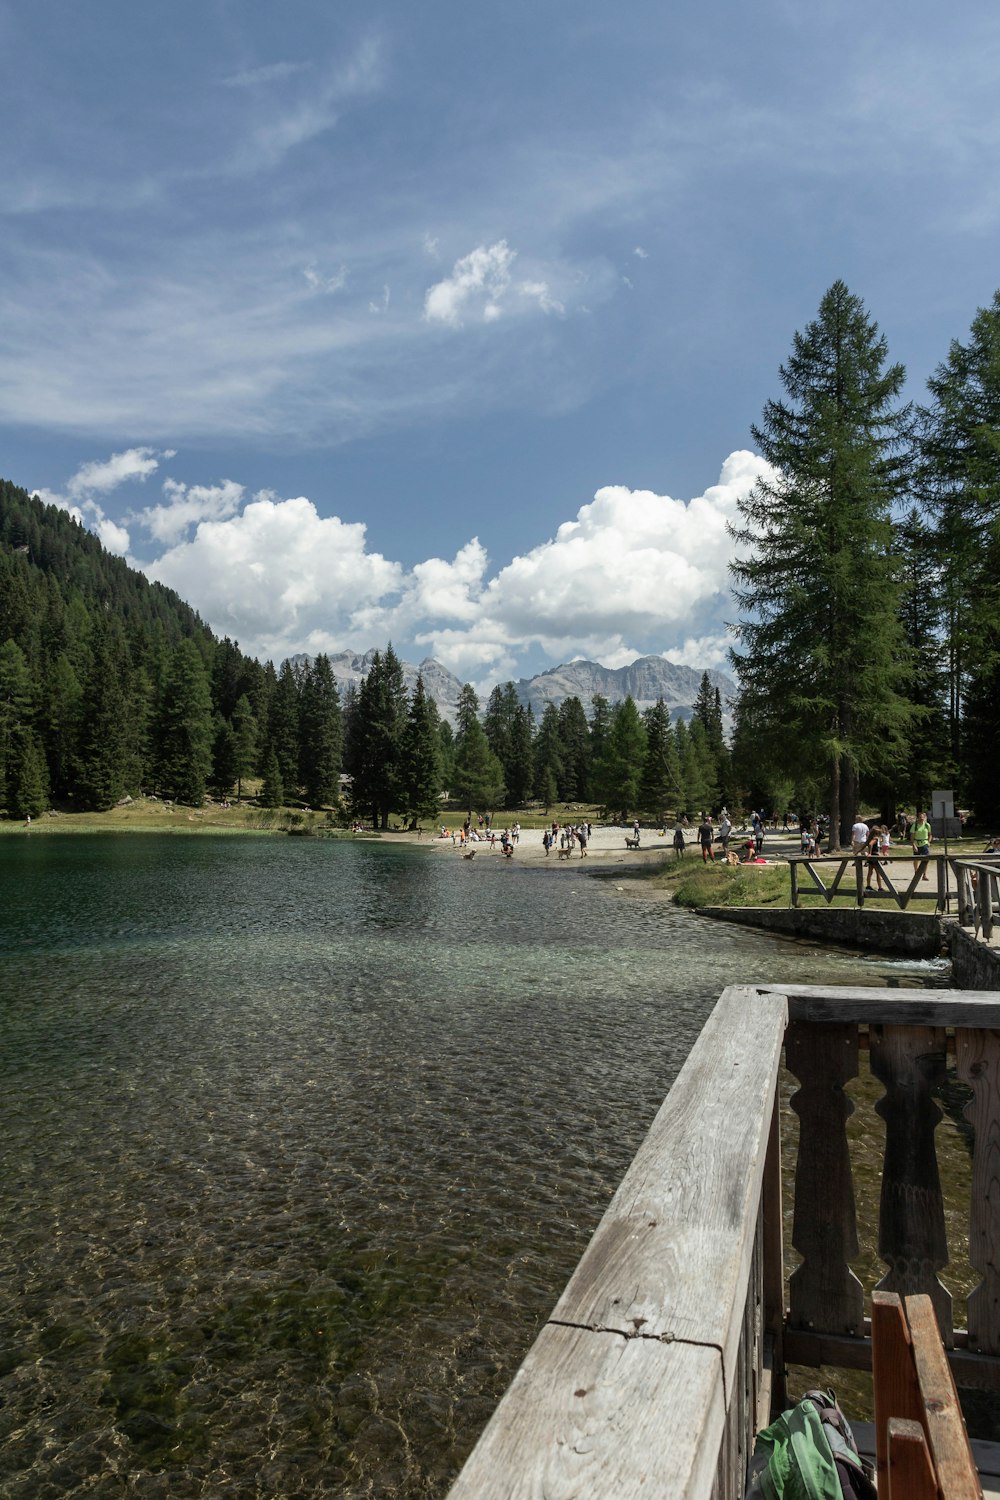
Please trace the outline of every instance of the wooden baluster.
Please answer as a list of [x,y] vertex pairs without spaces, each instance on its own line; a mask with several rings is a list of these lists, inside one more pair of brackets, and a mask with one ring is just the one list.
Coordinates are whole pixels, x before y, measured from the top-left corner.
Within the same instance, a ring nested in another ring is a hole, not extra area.
[[968,1299],[969,1348],[985,1353],[1000,1354],[1000,1030],[959,1029],[956,1034],[958,1075],[973,1088],[974,1096],[964,1113],[975,1129],[969,1244],[970,1261],[983,1278]]
[[824,1332],[861,1334],[863,1323],[863,1288],[847,1263],[858,1254],[854,1188],[845,1125],[855,1106],[844,1092],[844,1085],[859,1072],[857,1025],[792,1022],[786,1032],[786,1065],[801,1085],[790,1101],[801,1122],[796,1172],[792,1243],[804,1258],[789,1279],[790,1323],[796,1327],[811,1327]]
[[932,1087],[944,1076],[946,1039],[944,1028],[872,1026],[870,1033],[870,1061],[872,1072],[885,1085],[886,1093],[874,1108],[887,1124],[880,1212],[879,1253],[889,1268],[877,1288],[905,1295],[925,1292],[933,1302],[945,1345],[953,1346],[952,1297],[936,1276],[948,1259],[943,1207],[933,1133],[942,1116],[931,1095]]

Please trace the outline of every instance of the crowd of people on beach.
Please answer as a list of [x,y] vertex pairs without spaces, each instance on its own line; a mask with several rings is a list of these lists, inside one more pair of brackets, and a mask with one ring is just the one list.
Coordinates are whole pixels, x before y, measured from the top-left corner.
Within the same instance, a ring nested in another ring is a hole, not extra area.
[[[797,830],[801,856],[819,858],[830,825],[827,817],[785,812],[783,819],[754,810],[737,814],[740,830],[724,805],[715,820],[711,812],[702,812],[695,827],[684,813],[679,814],[673,825],[672,846],[675,858],[684,858],[690,845],[700,849],[703,863],[768,864],[764,849],[768,830],[794,836]],[[858,814],[851,831],[851,853],[865,861],[865,890],[875,894],[892,890],[884,870],[895,846],[910,843],[914,870],[921,881],[927,881],[932,833],[930,822],[922,808],[912,817],[904,813],[891,825],[885,821],[869,824]],[[469,858],[478,846],[485,845],[492,851],[498,847],[510,859],[521,839],[521,823],[514,819],[497,832],[495,815],[471,812],[456,829],[440,824],[438,841],[449,841]],[[554,819],[541,830],[541,842],[546,858],[556,849],[559,858],[586,857],[593,838],[593,824],[588,820],[564,823]],[[638,816],[630,826],[625,822],[625,842],[628,849],[640,851],[642,830]],[[987,843],[986,853],[1000,853],[1000,838]],[[668,837],[667,823],[655,830],[660,838]]]

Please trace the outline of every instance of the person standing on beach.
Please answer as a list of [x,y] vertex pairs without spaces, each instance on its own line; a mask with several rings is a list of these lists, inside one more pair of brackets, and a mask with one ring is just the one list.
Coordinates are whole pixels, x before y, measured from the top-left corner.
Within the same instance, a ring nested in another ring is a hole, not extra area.
[[703,813],[702,820],[698,830],[698,836],[702,851],[703,862],[714,862],[713,844],[714,840],[714,831],[710,816]]
[[916,857],[914,861],[914,871],[921,871],[921,881],[927,881],[927,867],[929,860],[930,845],[932,837],[931,826],[922,810],[917,810],[916,820],[911,826],[910,832],[913,851]]
[[727,856],[729,851],[729,841],[732,830],[732,824],[730,820],[726,809],[723,809],[720,820],[718,835],[724,856]]
[[673,846],[675,853],[675,857],[680,858],[685,854],[686,850],[683,826],[679,819],[675,826],[673,838]]

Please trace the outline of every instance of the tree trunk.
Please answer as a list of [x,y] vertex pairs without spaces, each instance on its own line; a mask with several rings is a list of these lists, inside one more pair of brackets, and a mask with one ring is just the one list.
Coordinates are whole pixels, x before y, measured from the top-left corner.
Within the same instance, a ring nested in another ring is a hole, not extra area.
[[828,853],[835,853],[839,845],[839,836],[841,812],[840,797],[841,788],[840,759],[839,754],[835,753],[831,756],[830,771],[830,799],[828,841]]
[[858,781],[855,765],[846,757],[841,757],[840,796],[840,807],[841,823],[839,831],[840,847],[848,847],[851,842],[851,831],[858,809]]

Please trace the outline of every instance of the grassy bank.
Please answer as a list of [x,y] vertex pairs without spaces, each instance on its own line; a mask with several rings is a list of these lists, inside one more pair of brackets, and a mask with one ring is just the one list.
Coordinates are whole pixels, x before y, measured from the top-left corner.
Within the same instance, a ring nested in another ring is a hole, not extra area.
[[728,866],[718,862],[707,864],[701,862],[700,857],[690,855],[659,867],[648,876],[654,886],[669,893],[677,904],[689,908],[709,906],[788,906],[790,898],[790,881],[787,866]]
[[0,836],[34,837],[60,834],[146,832],[195,833],[205,831],[234,834],[273,832],[287,833],[326,830],[329,826],[326,814],[287,809],[264,809],[250,803],[232,804],[227,808],[219,804],[207,804],[201,808],[179,805],[154,799],[136,799],[130,803],[104,812],[50,812],[33,819],[28,827],[23,820],[0,820]]

